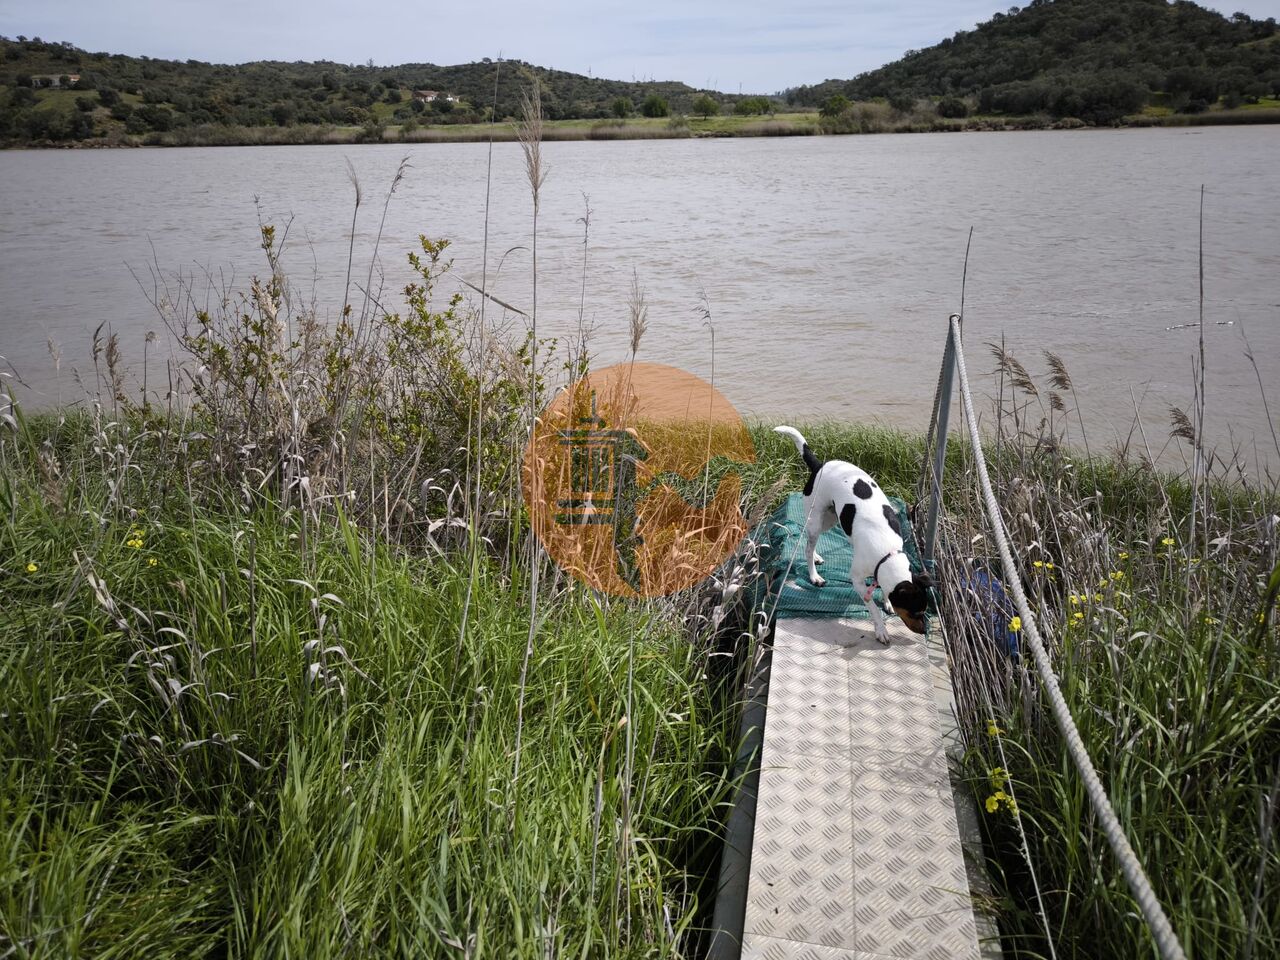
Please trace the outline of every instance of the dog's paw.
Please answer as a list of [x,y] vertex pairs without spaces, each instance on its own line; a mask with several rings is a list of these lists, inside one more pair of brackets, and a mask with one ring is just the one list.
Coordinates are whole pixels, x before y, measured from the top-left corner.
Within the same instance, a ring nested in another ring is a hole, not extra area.
[[811,583],[816,587],[822,587],[826,584],[826,580],[821,576],[816,574],[810,577]]
[[814,557],[814,563],[819,565],[825,562],[823,557],[815,552]]
[[890,639],[886,631],[876,631],[876,638],[881,644],[886,646],[890,645]]

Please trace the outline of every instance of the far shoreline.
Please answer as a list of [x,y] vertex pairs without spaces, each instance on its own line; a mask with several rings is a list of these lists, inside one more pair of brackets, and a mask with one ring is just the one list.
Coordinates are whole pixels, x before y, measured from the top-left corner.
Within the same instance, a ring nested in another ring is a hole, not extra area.
[[[714,117],[634,118],[623,120],[576,119],[545,122],[543,141],[596,141],[693,139],[730,139],[748,137],[845,136],[890,133],[966,133],[1059,130],[1096,130],[1268,125],[1280,123],[1280,108],[1245,108],[1190,114],[1142,114],[1129,116],[1114,124],[1096,125],[1073,118],[1053,119],[1043,115],[1017,116],[979,115],[959,119],[904,117],[898,122],[879,122],[860,129],[826,130],[817,112],[779,113],[769,117]],[[517,136],[513,121],[491,123],[436,125],[408,129],[389,125],[375,138],[367,128],[350,126],[234,127],[204,125],[142,135],[123,135],[66,142],[42,141],[3,144],[2,150],[108,149],[150,147],[191,147],[454,143],[515,141]]]

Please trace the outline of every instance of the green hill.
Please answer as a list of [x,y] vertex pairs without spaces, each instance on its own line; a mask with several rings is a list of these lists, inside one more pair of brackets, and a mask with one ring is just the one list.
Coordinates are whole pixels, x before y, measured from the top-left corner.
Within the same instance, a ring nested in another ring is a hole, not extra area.
[[[610,117],[622,113],[691,113],[701,92],[679,82],[632,83],[592,78],[515,61],[469,63],[451,66],[412,64],[385,67],[324,62],[257,62],[234,66],[87,52],[68,44],[23,38],[0,38],[0,140],[12,143],[110,138],[200,126],[254,128],[308,125],[367,126],[372,133],[385,123],[454,124],[485,120],[496,101],[498,118],[517,115],[521,91],[540,81],[544,114],[549,119]],[[415,98],[414,91],[432,91],[445,95],[430,101]],[[709,92],[720,105],[740,98]]]
[[961,32],[926,50],[908,51],[901,60],[848,80],[832,80],[787,91],[788,103],[817,106],[838,95],[855,101],[882,98],[902,104],[925,98],[950,100],[952,113],[1020,114],[1040,113],[1108,123],[1149,106],[1190,113],[1203,111],[1221,99],[1228,108],[1280,95],[1280,41],[1275,20],[1257,21],[1240,12],[1229,18],[1185,0],[1036,0],[1024,8],[1014,7],[971,30]]

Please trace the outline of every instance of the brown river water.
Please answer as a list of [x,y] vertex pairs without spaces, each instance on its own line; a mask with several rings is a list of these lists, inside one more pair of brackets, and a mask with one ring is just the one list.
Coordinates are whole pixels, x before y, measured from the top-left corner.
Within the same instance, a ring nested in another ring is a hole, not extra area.
[[[1242,444],[1251,459],[1280,464],[1259,387],[1260,375],[1275,415],[1280,407],[1280,126],[1194,129],[548,143],[539,230],[538,333],[565,337],[577,329],[583,274],[584,195],[591,209],[586,268],[585,318],[598,364],[625,359],[628,349],[626,297],[634,270],[647,294],[650,316],[639,359],[679,366],[713,382],[743,414],[773,420],[826,418],[920,428],[928,419],[949,314],[959,307],[966,237],[974,227],[965,306],[969,366],[983,392],[993,388],[988,341],[1000,340],[1037,376],[1045,371],[1042,350],[1058,352],[1072,374],[1095,450],[1131,435],[1136,404],[1153,451],[1172,467],[1183,459],[1169,440],[1168,408],[1192,403],[1196,327],[1198,307],[1198,209],[1205,185],[1204,248],[1208,431],[1218,444]],[[331,319],[341,307],[353,206],[348,159],[364,188],[356,228],[354,275],[364,283],[386,191],[402,156],[412,164],[387,209],[374,282],[393,305],[409,275],[405,258],[421,234],[452,239],[455,270],[479,285],[485,208],[487,145],[444,144],[0,152],[0,352],[30,386],[18,393],[32,407],[84,398],[71,369],[91,374],[90,334],[104,320],[138,370],[148,330],[160,334],[150,356],[167,357],[173,347],[147,298],[153,271],[202,275],[245,288],[253,273],[263,273],[255,197],[265,220],[289,229],[284,266]],[[517,144],[493,146],[489,223],[490,290],[526,311],[531,304],[530,197]],[[49,338],[61,348],[61,372],[49,358]],[[524,319],[490,313],[517,330]],[[1246,334],[1259,372],[1245,359]]]

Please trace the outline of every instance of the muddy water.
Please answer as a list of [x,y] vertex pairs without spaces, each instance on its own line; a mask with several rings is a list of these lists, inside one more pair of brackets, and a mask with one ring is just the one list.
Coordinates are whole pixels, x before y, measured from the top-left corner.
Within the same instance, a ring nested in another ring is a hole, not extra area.
[[[974,373],[993,368],[984,342],[1002,339],[1035,376],[1045,371],[1042,350],[1058,352],[1071,371],[1095,448],[1131,434],[1134,406],[1144,411],[1147,440],[1157,449],[1168,443],[1168,407],[1191,401],[1199,291],[1197,250],[1200,185],[1206,188],[1204,234],[1208,425],[1217,441],[1251,444],[1279,463],[1260,398],[1258,376],[1280,404],[1280,127],[774,139],[549,143],[539,227],[538,332],[566,337],[585,323],[600,362],[618,361],[629,352],[625,300],[634,270],[646,292],[650,314],[640,359],[680,366],[716,384],[745,416],[838,418],[919,427],[927,419],[949,311],[958,309],[966,236],[975,227],[966,294],[966,340]],[[365,285],[388,185],[402,155],[412,166],[388,206],[371,283],[389,303],[398,299],[418,233],[450,238],[457,273],[480,283],[488,148],[483,144],[94,151],[0,152],[0,351],[31,385],[30,402],[66,402],[82,395],[71,368],[90,373],[89,336],[105,321],[138,367],[147,331],[158,331],[151,356],[168,354],[169,338],[147,299],[176,272],[208,278],[216,288],[243,286],[261,268],[257,216],[288,232],[284,266],[330,318],[341,306],[353,207],[348,158],[365,197],[357,213],[354,279]],[[531,308],[530,201],[517,145],[494,145],[489,241],[491,289],[509,304]],[[61,371],[49,359],[48,339],[60,346]],[[510,314],[499,320],[517,330],[526,321]],[[1260,373],[1244,358],[1246,334]]]

